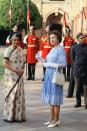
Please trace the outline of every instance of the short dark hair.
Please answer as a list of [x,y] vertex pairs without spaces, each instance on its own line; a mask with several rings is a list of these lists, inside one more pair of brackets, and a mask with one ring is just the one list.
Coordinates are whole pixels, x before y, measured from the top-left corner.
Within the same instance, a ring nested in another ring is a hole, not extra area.
[[14,33],[13,33],[10,39],[11,42],[14,35],[15,36],[19,39],[20,42],[22,40],[22,36],[21,33],[17,32],[16,32]]
[[58,40],[59,40],[60,43],[62,39],[62,36],[60,32],[56,30],[54,30],[49,32],[49,37],[51,34],[55,34],[56,35]]
[[19,38],[20,42],[22,39],[22,34],[19,32],[14,32],[10,34],[9,39],[11,40],[13,36],[14,35]]

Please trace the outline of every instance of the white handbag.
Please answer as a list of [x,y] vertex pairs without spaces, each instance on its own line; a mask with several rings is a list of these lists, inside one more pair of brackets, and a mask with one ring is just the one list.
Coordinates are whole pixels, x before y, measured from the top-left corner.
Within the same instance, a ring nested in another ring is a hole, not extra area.
[[56,70],[53,75],[52,80],[53,85],[54,84],[63,86],[65,82],[64,74],[60,72],[59,72]]

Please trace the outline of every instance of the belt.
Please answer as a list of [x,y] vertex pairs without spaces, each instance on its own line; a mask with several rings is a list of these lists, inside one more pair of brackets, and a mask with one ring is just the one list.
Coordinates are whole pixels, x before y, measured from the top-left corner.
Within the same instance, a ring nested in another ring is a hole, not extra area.
[[53,48],[50,46],[44,46],[44,48]]
[[38,45],[28,45],[28,47],[36,47]]
[[70,46],[65,46],[65,48],[70,48]]

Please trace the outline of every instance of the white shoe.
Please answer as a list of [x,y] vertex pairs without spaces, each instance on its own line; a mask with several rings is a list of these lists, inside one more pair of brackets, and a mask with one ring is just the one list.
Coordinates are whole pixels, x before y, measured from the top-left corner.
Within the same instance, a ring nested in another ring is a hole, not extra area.
[[59,127],[60,125],[60,120],[57,121],[57,122],[53,124],[50,124],[46,127]]
[[49,122],[44,123],[44,125],[48,125],[52,123],[52,121],[47,121]]

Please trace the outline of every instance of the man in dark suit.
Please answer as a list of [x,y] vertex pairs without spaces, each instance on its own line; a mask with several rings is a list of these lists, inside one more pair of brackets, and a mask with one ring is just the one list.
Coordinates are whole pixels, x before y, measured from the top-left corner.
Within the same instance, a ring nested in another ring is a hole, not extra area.
[[[84,97],[85,109],[87,109],[87,44],[84,43],[84,38],[85,38],[84,34],[80,33],[77,35],[77,38],[79,42],[79,44],[77,44],[72,47],[71,54],[72,61],[74,65],[74,73],[76,85],[76,103],[75,107],[81,107],[81,96],[82,88],[84,85]],[[82,81],[83,81],[83,85],[82,87],[81,82]]]

